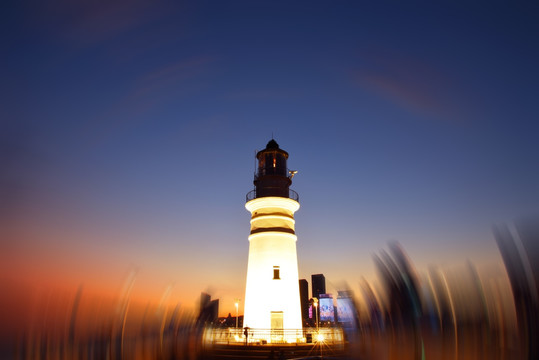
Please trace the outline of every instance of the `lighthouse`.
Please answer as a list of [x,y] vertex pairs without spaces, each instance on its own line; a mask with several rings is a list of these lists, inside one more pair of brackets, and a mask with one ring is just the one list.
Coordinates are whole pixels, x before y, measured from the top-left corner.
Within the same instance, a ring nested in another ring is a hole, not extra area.
[[245,207],[251,213],[248,263],[244,312],[244,327],[250,328],[249,341],[264,340],[270,342],[297,342],[302,335],[302,323],[299,290],[295,226],[294,214],[300,207],[298,194],[289,188],[295,173],[288,170],[287,165],[288,153],[280,148],[276,141],[272,139],[265,148],[256,154],[257,168],[254,179],[255,189],[247,194]]

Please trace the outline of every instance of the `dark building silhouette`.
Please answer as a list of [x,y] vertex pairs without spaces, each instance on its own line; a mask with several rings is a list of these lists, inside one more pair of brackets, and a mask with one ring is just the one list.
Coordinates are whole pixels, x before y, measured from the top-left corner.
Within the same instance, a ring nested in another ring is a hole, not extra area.
[[216,323],[218,319],[219,305],[219,299],[211,300],[211,296],[206,293],[201,293],[200,305],[200,309],[198,319],[199,322],[204,323]]
[[507,226],[503,225],[494,228],[495,237],[504,262],[511,286],[517,315],[517,324],[522,348],[525,352],[523,359],[539,359],[539,344],[537,340],[539,336],[539,299],[539,223],[536,218],[532,221],[521,221],[515,224],[515,231],[511,231]]
[[530,278],[533,277],[533,282],[535,285],[535,294],[539,295],[539,223],[539,219],[533,219],[531,220],[524,220],[517,222],[517,231],[523,246],[525,254],[528,259]]
[[384,329],[384,323],[382,307],[374,293],[374,292],[370,284],[363,278],[361,279],[360,286],[370,319],[370,327],[376,331],[380,331]]
[[200,303],[199,308],[201,313],[202,311],[202,310],[208,306],[211,301],[211,295],[210,295],[206,293],[201,293],[200,298]]
[[433,294],[435,294],[435,305],[433,309],[436,313],[436,317],[430,319],[436,322],[430,325],[442,333],[450,333],[454,331],[454,323],[450,302],[450,295],[448,292],[448,288],[444,284],[443,276],[440,270],[433,266],[430,266],[428,272],[429,277]]
[[323,274],[315,274],[311,276],[312,296],[314,298],[319,298],[320,294],[324,294],[326,293],[326,289],[325,278]]
[[301,307],[302,321],[305,326],[309,321],[309,306],[308,285],[308,281],[304,279],[300,279],[299,281],[300,301]]
[[397,242],[389,243],[390,254],[382,250],[379,256],[374,255],[374,261],[376,266],[389,301],[387,309],[388,313],[386,318],[389,323],[385,325],[390,327],[395,331],[400,331],[407,333],[412,337],[408,340],[414,345],[414,354],[420,354],[421,348],[420,325],[420,321],[422,314],[422,304],[420,299],[418,281],[415,270],[404,251]]
[[[312,294],[312,298],[320,299],[320,295],[325,294],[326,292],[325,276],[322,274],[313,274],[311,277]],[[320,305],[318,302],[318,307],[314,308],[313,309],[311,323],[315,326],[316,319],[320,320]]]

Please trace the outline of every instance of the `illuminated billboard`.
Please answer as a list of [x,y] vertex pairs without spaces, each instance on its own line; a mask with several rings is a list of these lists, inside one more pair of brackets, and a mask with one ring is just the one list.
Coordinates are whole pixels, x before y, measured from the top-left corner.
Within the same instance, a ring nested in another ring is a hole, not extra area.
[[319,298],[320,316],[320,321],[323,322],[329,321],[332,322],[334,321],[334,313],[333,298],[331,297],[322,297],[322,294],[320,300]]
[[338,322],[343,323],[352,323],[354,320],[354,306],[351,298],[337,298],[337,316]]

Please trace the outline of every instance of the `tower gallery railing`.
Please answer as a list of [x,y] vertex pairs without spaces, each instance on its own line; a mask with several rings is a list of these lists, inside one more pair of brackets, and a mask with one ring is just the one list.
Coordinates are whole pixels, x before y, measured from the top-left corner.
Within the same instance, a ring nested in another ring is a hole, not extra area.
[[[288,189],[288,198],[289,198],[298,202],[299,202],[299,197],[298,193],[291,189]],[[251,190],[253,191],[248,192],[246,196],[246,202],[250,201],[256,198],[256,190]],[[278,189],[281,191],[283,190],[280,188],[276,188]],[[271,188],[265,188],[266,190]],[[279,197],[284,197],[282,196],[276,196]]]

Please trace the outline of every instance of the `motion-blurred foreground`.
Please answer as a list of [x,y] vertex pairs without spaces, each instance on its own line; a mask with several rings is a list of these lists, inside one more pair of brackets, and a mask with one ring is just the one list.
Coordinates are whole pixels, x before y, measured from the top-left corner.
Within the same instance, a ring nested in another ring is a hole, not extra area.
[[[179,306],[171,308],[163,304],[154,307],[138,308],[130,303],[130,289],[133,283],[128,280],[121,295],[113,302],[86,297],[82,287],[65,297],[53,296],[43,300],[35,311],[32,322],[17,336],[17,340],[10,351],[16,359],[204,359],[237,358],[295,358],[307,356],[348,359],[538,359],[537,341],[538,336],[538,294],[539,226],[537,221],[529,221],[512,227],[504,226],[495,227],[494,232],[506,269],[498,274],[480,274],[471,263],[461,272],[444,272],[433,267],[425,274],[418,274],[398,243],[389,244],[389,250],[373,257],[380,276],[380,284],[373,285],[365,281],[361,284],[362,294],[355,297],[353,321],[341,324],[337,330],[330,323],[321,323],[319,328],[305,328],[305,344],[287,344],[276,341],[272,344],[247,342],[242,327],[228,321],[217,321],[215,312],[202,308],[196,313]],[[342,334],[334,341],[315,334]]]

